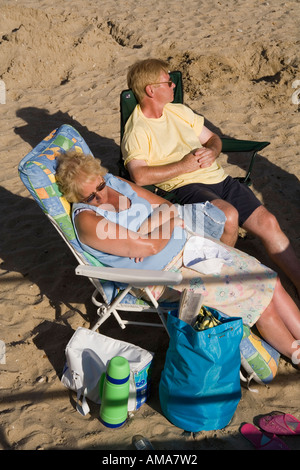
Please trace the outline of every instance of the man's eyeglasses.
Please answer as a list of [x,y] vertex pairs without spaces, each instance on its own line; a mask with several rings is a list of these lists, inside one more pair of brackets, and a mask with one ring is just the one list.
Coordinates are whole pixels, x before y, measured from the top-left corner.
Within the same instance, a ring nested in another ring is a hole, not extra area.
[[97,192],[99,192],[103,190],[106,185],[106,182],[104,181],[97,186],[95,192],[92,193],[86,198],[81,201],[83,203],[90,203],[95,197]]
[[167,83],[170,89],[172,87],[173,83],[173,81],[171,80],[168,81],[165,81],[161,82],[153,83],[150,85],[155,85]]

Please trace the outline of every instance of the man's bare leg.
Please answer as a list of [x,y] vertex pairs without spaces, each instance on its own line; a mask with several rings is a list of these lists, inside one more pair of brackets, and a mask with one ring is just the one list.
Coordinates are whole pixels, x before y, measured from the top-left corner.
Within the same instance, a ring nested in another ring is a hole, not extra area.
[[229,246],[235,246],[238,236],[238,213],[236,209],[232,205],[221,199],[215,199],[210,202],[224,212],[225,216],[226,216],[226,220],[223,233],[220,239],[223,243]]
[[300,263],[289,240],[282,231],[275,216],[268,211],[264,206],[259,206],[247,219],[243,225],[243,228],[260,238],[270,258],[276,263],[294,284],[300,297]]

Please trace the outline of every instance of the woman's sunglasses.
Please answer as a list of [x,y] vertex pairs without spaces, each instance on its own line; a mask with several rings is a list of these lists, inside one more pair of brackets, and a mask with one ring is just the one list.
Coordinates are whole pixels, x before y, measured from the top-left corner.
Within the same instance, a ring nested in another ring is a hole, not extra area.
[[98,192],[102,191],[106,185],[106,182],[104,181],[97,186],[95,192],[92,193],[86,198],[81,201],[83,203],[90,203],[95,197],[97,193]]

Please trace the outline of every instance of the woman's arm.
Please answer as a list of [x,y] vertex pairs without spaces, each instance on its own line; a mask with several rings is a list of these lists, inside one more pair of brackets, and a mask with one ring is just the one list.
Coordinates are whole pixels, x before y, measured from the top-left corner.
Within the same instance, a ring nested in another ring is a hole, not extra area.
[[171,236],[174,229],[174,218],[168,220],[164,223],[155,228],[150,233],[142,234],[129,230],[121,226],[109,221],[92,211],[84,211],[79,213],[75,220],[75,224],[81,242],[97,250],[119,256],[133,258],[141,258],[153,255],[161,251],[167,244]]
[[176,206],[167,200],[151,192],[146,189],[141,187],[130,181],[124,180],[129,184],[139,197],[146,199],[152,206],[153,210],[152,214],[142,223],[138,232],[143,235],[150,234],[153,230],[161,225],[166,224],[169,220],[173,218],[178,220],[175,220],[175,225],[182,225],[182,219],[179,219],[179,214]]
[[173,218],[175,225],[182,225],[183,223],[182,219],[179,218],[178,212],[176,207],[172,205],[162,204],[153,209],[153,211],[150,215],[141,225],[138,231],[141,235],[149,235],[157,228],[164,225],[166,227]]

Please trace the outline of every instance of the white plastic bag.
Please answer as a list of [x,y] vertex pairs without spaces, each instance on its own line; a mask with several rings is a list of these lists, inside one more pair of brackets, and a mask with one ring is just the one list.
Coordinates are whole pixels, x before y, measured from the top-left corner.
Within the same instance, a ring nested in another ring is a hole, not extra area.
[[197,236],[192,236],[187,242],[184,249],[183,258],[183,262],[185,266],[203,274],[220,274],[223,264],[232,264],[232,259],[230,253],[222,246],[209,239]]
[[[86,398],[98,404],[101,403],[99,392],[99,381],[103,372],[105,372],[109,361],[116,356],[123,356],[128,360],[130,367],[130,387],[128,405],[128,411],[132,411],[138,409],[146,400],[149,394],[150,384],[149,370],[151,365],[154,354],[133,344],[111,338],[88,329],[80,327],[75,332],[66,347],[66,362],[61,380],[66,387],[77,392],[77,409],[81,414],[86,415],[89,411],[89,407],[87,403]],[[79,401],[82,396],[82,403],[80,407]]]
[[6,346],[4,342],[5,341],[0,340],[0,364],[6,364]]

